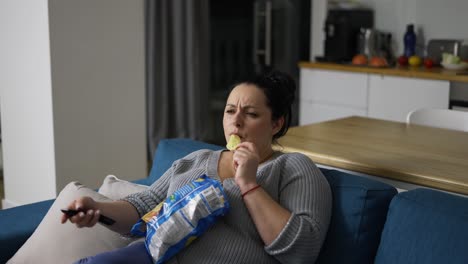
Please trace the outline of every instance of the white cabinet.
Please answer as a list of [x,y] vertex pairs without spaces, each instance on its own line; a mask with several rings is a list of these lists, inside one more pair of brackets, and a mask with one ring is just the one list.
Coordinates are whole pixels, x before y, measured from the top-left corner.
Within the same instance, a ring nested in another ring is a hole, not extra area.
[[342,72],[338,72],[318,70],[303,70],[303,74],[301,76],[301,85],[308,88],[301,90],[300,99],[311,102],[327,103],[335,105],[346,106],[353,108],[367,108],[367,102],[366,98],[367,90],[367,74],[361,74]]
[[367,109],[360,109],[328,104],[314,103],[301,101],[300,106],[300,117],[299,121],[300,125],[308,124],[326,121],[328,120],[337,119],[349,116],[357,115],[358,116],[367,116]]
[[407,113],[415,109],[422,108],[448,108],[449,102],[450,81],[431,80],[388,76],[375,74],[359,73],[354,73],[339,71],[302,68],[300,82],[300,98],[299,125],[303,125],[356,115],[395,121],[405,122]]
[[406,121],[406,117],[408,113],[416,109],[423,108],[443,108],[448,109],[449,103],[449,99],[450,81],[445,81],[431,80],[411,78],[407,78],[378,75],[369,75],[369,99],[368,116],[370,117],[395,121]]
[[318,70],[302,69],[300,83],[300,107],[299,124],[305,124],[312,123],[354,115],[367,115],[367,74],[356,74],[352,73]]

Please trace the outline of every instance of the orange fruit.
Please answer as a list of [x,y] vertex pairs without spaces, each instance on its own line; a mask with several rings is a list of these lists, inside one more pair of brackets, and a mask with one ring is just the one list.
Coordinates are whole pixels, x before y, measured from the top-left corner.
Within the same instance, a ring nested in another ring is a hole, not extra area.
[[354,56],[352,60],[352,64],[355,65],[367,65],[368,61],[367,57],[365,55],[361,54],[358,54]]
[[384,67],[388,66],[388,64],[385,58],[376,56],[374,57],[372,57],[369,63],[370,66],[377,67]]

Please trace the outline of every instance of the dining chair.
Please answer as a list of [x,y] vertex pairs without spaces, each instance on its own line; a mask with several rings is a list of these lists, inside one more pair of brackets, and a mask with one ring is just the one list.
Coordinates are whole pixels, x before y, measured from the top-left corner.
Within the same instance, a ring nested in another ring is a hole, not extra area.
[[407,118],[407,124],[415,124],[443,128],[468,132],[468,112],[448,109],[441,109],[421,108],[408,113]]

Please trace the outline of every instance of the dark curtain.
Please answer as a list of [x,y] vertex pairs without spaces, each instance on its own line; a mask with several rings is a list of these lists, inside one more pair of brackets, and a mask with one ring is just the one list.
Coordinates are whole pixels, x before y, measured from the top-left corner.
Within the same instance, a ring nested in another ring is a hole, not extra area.
[[160,139],[181,137],[204,140],[208,132],[209,82],[209,60],[209,0],[146,0],[145,5],[146,43],[146,68],[147,114],[147,129],[149,157],[153,158],[153,153]]

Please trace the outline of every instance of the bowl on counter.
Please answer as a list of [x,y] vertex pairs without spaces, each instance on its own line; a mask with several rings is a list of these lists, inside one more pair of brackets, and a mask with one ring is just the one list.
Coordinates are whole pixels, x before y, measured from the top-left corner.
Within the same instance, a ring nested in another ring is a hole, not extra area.
[[452,64],[441,62],[441,64],[445,69],[452,70],[463,70],[468,69],[468,63],[464,62],[462,62],[458,64]]

